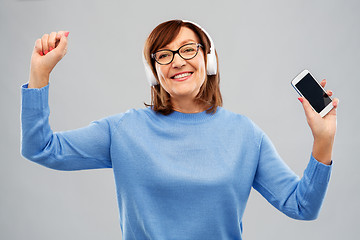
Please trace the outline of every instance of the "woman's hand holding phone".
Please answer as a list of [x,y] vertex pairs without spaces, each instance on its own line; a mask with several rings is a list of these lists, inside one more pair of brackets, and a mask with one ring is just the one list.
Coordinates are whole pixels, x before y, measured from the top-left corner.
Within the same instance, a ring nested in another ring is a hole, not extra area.
[[[311,129],[314,139],[313,149],[312,152],[314,158],[323,163],[328,165],[331,164],[331,160],[332,150],[334,139],[336,131],[337,119],[337,113],[338,99],[336,98],[333,99],[332,104],[333,108],[323,117],[313,109],[308,101],[304,97],[300,97],[299,99],[303,106],[307,121]],[[325,79],[321,81],[320,85],[324,88],[326,84],[326,80]],[[326,93],[330,96],[334,95],[329,89]]]
[[28,88],[39,88],[43,87],[47,85],[49,81],[49,77],[52,70],[55,66],[65,55],[67,51],[67,44],[68,46],[67,37],[70,32],[60,31],[58,32],[53,32],[49,35],[50,34],[44,34],[40,40],[40,38],[36,40],[31,59],[30,74],[30,78]]

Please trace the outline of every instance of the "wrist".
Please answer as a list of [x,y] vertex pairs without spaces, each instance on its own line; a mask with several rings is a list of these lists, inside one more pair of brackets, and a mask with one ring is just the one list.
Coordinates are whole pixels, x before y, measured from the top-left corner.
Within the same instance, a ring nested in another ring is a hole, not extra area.
[[326,164],[326,165],[330,165],[332,160],[332,156],[333,140],[325,139],[318,140],[320,139],[314,139],[313,147],[312,151],[313,155],[314,158],[320,162]]
[[36,72],[31,72],[29,81],[28,88],[41,88],[47,86],[49,82],[49,74],[43,74],[45,73],[40,74],[34,73]]

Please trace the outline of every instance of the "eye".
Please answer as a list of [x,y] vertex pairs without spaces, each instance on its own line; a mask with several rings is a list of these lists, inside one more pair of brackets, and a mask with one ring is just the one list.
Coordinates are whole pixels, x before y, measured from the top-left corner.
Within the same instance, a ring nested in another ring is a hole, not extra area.
[[192,46],[187,46],[183,48],[182,51],[182,52],[186,53],[190,53],[196,51],[196,49]]
[[169,56],[169,54],[163,53],[165,54],[161,54],[157,57],[160,59],[164,58]]
[[171,57],[171,53],[167,51],[163,51],[165,52],[158,52],[157,55],[157,59],[161,59],[169,57]]

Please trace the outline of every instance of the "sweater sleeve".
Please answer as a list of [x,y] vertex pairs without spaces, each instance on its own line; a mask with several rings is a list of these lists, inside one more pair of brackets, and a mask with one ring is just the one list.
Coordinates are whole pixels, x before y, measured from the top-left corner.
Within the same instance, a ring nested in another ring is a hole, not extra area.
[[317,218],[324,198],[326,193],[332,167],[319,162],[311,154],[310,159],[301,179],[285,164],[275,149],[267,135],[263,134],[260,147],[259,161],[254,181],[253,187],[275,207],[288,216],[295,219],[306,220],[312,220]]
[[22,106],[21,113],[22,133],[21,152],[24,157],[34,162],[53,169],[62,170],[76,170],[102,168],[112,168],[110,156],[110,140],[111,136],[109,122],[106,118],[93,122],[86,127],[74,130],[54,133],[51,129],[49,123],[49,117],[50,111],[48,103],[48,99],[49,85],[38,89],[28,89],[26,84],[22,86]]

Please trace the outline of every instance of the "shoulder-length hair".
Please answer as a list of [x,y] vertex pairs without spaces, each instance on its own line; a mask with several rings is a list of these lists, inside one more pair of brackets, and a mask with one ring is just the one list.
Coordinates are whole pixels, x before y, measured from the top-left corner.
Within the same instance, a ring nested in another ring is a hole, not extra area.
[[[144,103],[145,107],[150,107],[155,111],[167,116],[174,111],[170,98],[171,98],[170,94],[160,85],[155,66],[155,61],[151,58],[151,54],[172,42],[176,38],[180,31],[181,27],[187,27],[192,30],[193,30],[200,40],[200,44],[204,47],[204,53],[205,67],[207,63],[207,55],[210,51],[211,42],[206,35],[200,28],[189,22],[184,22],[180,20],[170,20],[159,25],[152,31],[145,42],[144,51],[144,56],[154,75],[158,84],[152,87],[151,88],[151,104]],[[207,75],[204,82],[195,98],[195,101],[200,104],[204,104],[210,107],[205,111],[208,113],[215,113],[218,106],[222,106],[222,98],[219,85],[220,81],[219,70],[219,65],[217,60],[217,75]],[[218,57],[215,50],[216,58],[218,61]]]

